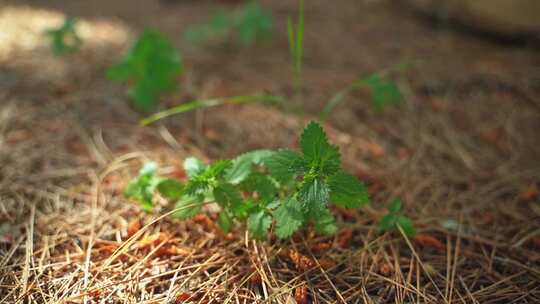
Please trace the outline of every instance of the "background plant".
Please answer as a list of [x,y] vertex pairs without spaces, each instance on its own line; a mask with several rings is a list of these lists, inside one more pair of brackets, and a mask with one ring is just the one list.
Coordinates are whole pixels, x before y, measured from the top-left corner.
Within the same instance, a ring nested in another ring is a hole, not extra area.
[[388,207],[388,211],[386,215],[382,218],[379,224],[379,231],[386,232],[399,230],[400,226],[406,236],[412,238],[416,235],[416,231],[412,222],[409,218],[403,215],[401,211],[402,207],[402,203],[401,200],[396,198],[392,201]]
[[237,96],[220,98],[216,98],[197,100],[189,102],[155,113],[141,121],[141,125],[148,125],[170,116],[209,108],[224,105],[251,103],[256,102],[271,103],[275,104],[284,102],[284,98],[279,96],[265,95],[245,95],[243,96]]
[[121,62],[109,68],[107,75],[109,79],[121,82],[128,82],[131,86],[129,94],[133,101],[134,106],[138,111],[148,112],[156,108],[159,98],[164,92],[168,92],[176,90],[178,86],[178,78],[182,72],[182,62],[180,54],[172,45],[169,41],[158,32],[151,30],[144,31],[125,55]]
[[403,98],[400,90],[397,84],[383,73],[376,73],[367,77],[358,79],[344,89],[336,93],[327,103],[321,112],[321,120],[325,120],[330,115],[334,108],[342,102],[352,92],[362,88],[367,88],[370,92],[372,105],[377,111],[381,111],[388,107],[399,105]]
[[144,166],[138,177],[130,182],[125,191],[126,196],[140,202],[146,210],[152,210],[156,192],[174,204],[178,210],[174,215],[184,220],[202,211],[203,204],[217,203],[221,208],[218,218],[218,224],[225,232],[230,231],[236,223],[245,223],[251,236],[256,239],[264,239],[271,229],[278,238],[285,239],[304,226],[312,224],[318,233],[333,234],[337,229],[336,222],[329,208],[330,202],[342,208],[357,208],[369,203],[369,197],[363,184],[355,177],[342,170],[338,147],[329,143],[322,126],[312,121],[304,130],[300,139],[301,152],[285,149],[276,151],[260,150],[245,153],[232,160],[220,160],[208,165],[195,158],[185,159],[184,167],[189,179],[185,183],[172,179],[163,178],[158,175],[155,164],[148,164]]
[[51,48],[54,54],[58,56],[64,55],[70,53],[77,51],[82,45],[82,39],[78,35],[75,28],[76,20],[73,18],[66,18],[64,22],[60,27],[47,30],[46,33],[49,36],[51,44]]
[[303,0],[299,0],[299,11],[296,24],[293,24],[291,17],[288,18],[287,28],[288,30],[288,37],[289,49],[290,55],[293,61],[294,81],[295,94],[295,98],[301,102],[303,81],[302,76],[303,63],[304,49],[304,4]]
[[273,17],[271,12],[267,11],[260,5],[258,1],[250,1],[237,11],[228,13],[230,12],[219,11],[210,19],[208,23],[196,26],[186,31],[185,36],[187,40],[196,43],[202,43],[212,39],[234,36],[244,45],[251,45],[258,41],[268,37],[271,33],[273,28]]

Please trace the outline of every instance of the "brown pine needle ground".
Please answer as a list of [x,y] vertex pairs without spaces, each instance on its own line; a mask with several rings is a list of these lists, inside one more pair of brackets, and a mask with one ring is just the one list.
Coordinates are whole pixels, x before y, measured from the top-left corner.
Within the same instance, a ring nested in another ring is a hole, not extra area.
[[[269,240],[261,243],[249,239],[241,226],[226,236],[216,228],[213,210],[186,222],[161,215],[144,213],[140,207],[122,197],[123,188],[146,159],[159,162],[162,173],[182,177],[181,165],[185,157],[193,155],[205,159],[216,159],[259,148],[296,147],[297,132],[316,114],[309,109],[304,118],[259,104],[213,109],[197,115],[184,115],[148,128],[138,127],[139,116],[128,109],[121,88],[104,80],[103,71],[112,62],[109,53],[119,54],[130,34],[120,30],[112,41],[105,40],[109,23],[88,21],[86,34],[89,41],[102,41],[104,45],[89,43],[77,54],[64,59],[52,58],[41,39],[39,23],[27,44],[7,43],[0,48],[0,96],[0,303],[540,303],[540,150],[538,144],[540,113],[532,100],[540,100],[540,92],[510,77],[502,79],[519,89],[520,95],[486,86],[466,77],[448,85],[450,91],[438,94],[422,77],[445,77],[448,72],[430,71],[404,82],[407,102],[397,109],[380,114],[367,107],[367,97],[359,94],[337,110],[326,128],[332,141],[340,146],[347,169],[366,182],[374,203],[358,211],[337,210],[340,231],[334,237],[322,237],[306,230],[287,241]],[[412,218],[419,232],[417,239],[407,239],[399,233],[381,235],[376,228],[390,199],[401,196],[406,214]],[[232,71],[216,71],[224,84],[203,74],[186,76],[185,83],[201,83],[197,89],[187,87],[188,94],[213,95],[249,86],[248,81],[261,80],[260,73],[243,76],[246,83],[226,79]],[[496,67],[519,78],[538,55],[523,51],[520,62],[510,50],[499,50],[510,64]],[[315,67],[309,82],[322,85],[305,94],[315,105],[324,103],[326,76],[317,74]],[[27,8],[21,11],[0,5],[0,21],[21,12],[28,23],[36,12]],[[275,84],[263,82],[264,88],[287,92],[287,85],[277,73]],[[491,85],[502,78],[498,76],[480,76]],[[16,30],[28,30],[14,19],[8,23]],[[493,45],[474,44],[469,48],[492,49]],[[339,66],[345,76],[354,72]],[[380,24],[367,18],[367,24]]]

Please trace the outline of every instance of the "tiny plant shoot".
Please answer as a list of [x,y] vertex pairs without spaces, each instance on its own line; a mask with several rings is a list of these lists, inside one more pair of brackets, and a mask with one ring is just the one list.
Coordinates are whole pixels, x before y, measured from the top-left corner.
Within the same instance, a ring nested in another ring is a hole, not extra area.
[[312,225],[318,233],[329,235],[337,231],[335,219],[329,208],[331,203],[344,208],[357,208],[369,203],[369,196],[363,184],[355,177],[342,170],[338,147],[329,143],[322,126],[312,121],[303,131],[300,140],[301,152],[286,149],[274,151],[268,150],[258,150],[243,154],[232,160],[220,160],[208,165],[195,158],[185,159],[184,168],[188,177],[187,182],[161,177],[157,173],[157,166],[152,163],[146,164],[140,172],[139,176],[130,182],[124,191],[126,196],[141,203],[144,209],[149,211],[153,209],[153,203],[156,193],[174,204],[177,211],[174,215],[182,220],[191,217],[202,211],[203,204],[216,203],[221,207],[217,222],[223,231],[228,232],[238,223],[244,224],[253,239],[265,239],[271,230],[279,239],[286,239],[303,227]]
[[381,111],[388,107],[398,105],[402,100],[402,96],[398,86],[393,80],[387,79],[382,76],[378,74],[374,74],[364,80],[365,85],[370,89],[371,93],[371,97],[372,103],[375,109]]
[[128,82],[131,86],[129,94],[133,101],[133,105],[137,111],[148,112],[156,108],[159,98],[163,93],[175,90],[178,86],[178,78],[182,72],[182,61],[179,53],[166,38],[156,31],[146,30],[140,36],[125,55],[121,62],[109,68],[107,75],[110,80],[121,82]]
[[303,81],[302,78],[302,74],[304,50],[304,0],[299,0],[299,11],[297,20],[297,24],[293,24],[292,20],[289,16],[287,25],[288,33],[288,37],[289,49],[290,55],[293,61],[294,79],[295,97],[297,100],[301,100],[301,93]]
[[334,108],[342,102],[353,91],[363,88],[366,88],[370,91],[372,104],[376,111],[381,111],[391,106],[396,106],[400,104],[403,98],[400,90],[396,83],[380,73],[376,73],[364,78],[358,79],[344,89],[338,92],[330,99],[321,112],[320,117],[323,121],[330,115]]
[[228,13],[221,11],[215,14],[208,23],[194,27],[185,32],[185,38],[193,43],[202,43],[213,39],[227,37],[235,37],[242,44],[248,46],[267,37],[271,34],[273,27],[273,18],[271,13],[267,11],[260,5],[258,1],[251,1],[242,7],[239,11]]
[[197,100],[182,104],[163,111],[155,113],[141,121],[141,125],[148,125],[170,116],[194,111],[218,106],[225,105],[239,104],[259,102],[274,104],[280,104],[284,102],[284,98],[279,96],[265,95],[244,95],[242,96],[237,96],[222,98],[217,98]]
[[400,226],[407,237],[412,238],[416,235],[416,231],[411,220],[408,217],[401,215],[402,203],[400,199],[394,199],[390,204],[388,208],[388,212],[381,220],[379,225],[379,229],[381,232],[398,231]]
[[53,52],[56,56],[61,56],[66,54],[75,52],[79,49],[82,44],[82,39],[78,35],[76,31],[75,26],[76,20],[73,18],[66,18],[62,26],[55,28],[47,30],[46,33],[49,37],[51,42],[51,48]]

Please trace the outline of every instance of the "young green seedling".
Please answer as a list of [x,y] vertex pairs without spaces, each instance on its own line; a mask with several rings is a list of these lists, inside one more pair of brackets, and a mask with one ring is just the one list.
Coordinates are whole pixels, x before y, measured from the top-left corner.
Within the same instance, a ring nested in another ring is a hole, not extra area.
[[367,88],[370,92],[372,105],[377,111],[381,111],[391,106],[396,106],[400,104],[403,98],[400,90],[396,83],[381,74],[373,74],[365,78],[358,79],[344,89],[338,92],[330,99],[321,112],[320,117],[323,121],[328,117],[335,107],[341,103],[352,92],[362,88]]
[[124,191],[125,196],[132,198],[140,202],[142,206],[145,211],[151,211],[153,207],[154,192],[157,186],[161,179],[157,175],[157,164],[153,162],[147,162],[139,172],[139,176],[135,179],[129,182],[127,186]]
[[75,28],[75,24],[76,22],[74,18],[66,18],[62,26],[52,29],[47,30],[46,33],[51,40],[51,46],[52,50],[55,55],[59,56],[74,52],[78,50],[82,44],[82,39],[78,35]]
[[401,215],[402,203],[400,199],[394,199],[390,204],[388,208],[388,212],[381,220],[379,226],[379,230],[382,232],[387,232],[392,231],[399,230],[398,227],[402,227],[401,228],[407,237],[412,238],[415,236],[416,232],[412,222],[408,217]]
[[294,24],[289,16],[287,25],[288,33],[288,37],[289,49],[290,55],[293,60],[294,79],[295,97],[297,100],[301,100],[303,80],[302,79],[303,58],[304,54],[304,0],[299,0],[299,11],[296,25]]
[[115,81],[131,83],[132,87],[129,92],[129,94],[133,100],[134,106],[138,111],[149,112],[155,108],[161,94],[175,90],[178,86],[178,78],[182,72],[182,61],[179,53],[166,38],[156,31],[146,30],[135,42],[120,63],[113,66],[107,71],[108,78]]
[[241,43],[245,45],[250,45],[269,36],[273,28],[273,18],[271,13],[264,10],[258,1],[251,1],[242,7],[239,11],[230,13],[220,11],[214,15],[210,21],[206,24],[200,25],[187,30],[185,34],[186,39],[194,43],[201,43],[216,38],[221,38],[225,37],[236,36]]
[[382,76],[378,74],[374,74],[364,80],[365,85],[370,89],[371,93],[371,97],[372,103],[376,110],[383,110],[388,107],[398,105],[402,101],[402,97],[401,92],[399,88],[395,82]]
[[335,220],[329,208],[330,202],[343,208],[357,208],[369,203],[369,197],[363,184],[355,177],[342,170],[338,147],[329,143],[322,126],[312,121],[304,130],[300,139],[301,153],[291,150],[261,150],[245,153],[232,160],[221,160],[208,165],[194,158],[187,158],[183,164],[189,180],[185,183],[157,177],[154,170],[144,169],[139,176],[128,185],[127,196],[141,202],[147,211],[152,209],[153,194],[157,193],[172,202],[179,211],[174,215],[183,220],[201,212],[203,205],[213,202],[221,206],[217,224],[226,232],[232,230],[236,223],[245,223],[252,238],[264,240],[271,229],[278,238],[286,239],[301,228],[313,223],[315,230],[322,234],[334,234],[337,230]]

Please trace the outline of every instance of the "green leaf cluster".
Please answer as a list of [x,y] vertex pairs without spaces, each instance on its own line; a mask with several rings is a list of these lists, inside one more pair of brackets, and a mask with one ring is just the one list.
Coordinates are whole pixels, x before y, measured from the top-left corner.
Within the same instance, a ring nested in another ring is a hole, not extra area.
[[146,30],[140,36],[125,55],[121,62],[110,67],[107,72],[108,78],[114,81],[129,83],[131,86],[129,94],[133,101],[134,106],[138,111],[148,112],[155,109],[159,98],[163,93],[173,91],[178,88],[178,78],[182,72],[182,62],[180,54],[172,45],[169,41],[158,32],[151,30]]
[[329,207],[330,202],[345,208],[358,208],[368,203],[369,199],[366,189],[357,178],[343,171],[338,147],[329,143],[323,127],[312,121],[304,130],[300,139],[301,152],[285,149],[276,151],[260,150],[245,153],[232,160],[220,160],[208,165],[194,158],[187,158],[183,165],[189,179],[184,183],[179,181],[156,177],[155,172],[155,165],[147,165],[136,179],[129,184],[125,195],[142,203],[148,210],[152,209],[152,195],[158,193],[173,203],[178,210],[174,215],[183,219],[188,218],[200,212],[204,204],[214,202],[220,206],[218,224],[224,232],[230,231],[238,223],[245,223],[251,237],[258,239],[265,239],[271,230],[278,238],[286,239],[303,227],[311,223],[319,234],[334,234],[337,230],[337,225]]
[[411,219],[401,214],[402,204],[401,199],[394,199],[390,204],[388,208],[388,212],[381,220],[379,224],[379,230],[383,232],[394,231],[399,230],[398,226],[402,229],[406,236],[412,238],[416,235],[416,231],[412,222]]
[[51,42],[51,46],[52,50],[55,55],[59,56],[74,52],[78,50],[82,44],[82,39],[78,35],[75,28],[76,20],[73,18],[66,18],[62,26],[55,28],[47,30],[46,33],[49,37]]
[[363,88],[367,88],[370,92],[372,105],[377,111],[381,111],[388,107],[399,105],[403,99],[401,92],[397,84],[386,76],[384,73],[376,73],[364,78],[357,79],[347,87],[333,95],[324,107],[320,114],[321,120],[325,120],[329,116],[333,109],[346,99],[346,97],[354,91]]
[[250,1],[239,10],[231,13],[220,11],[213,16],[208,23],[196,26],[186,31],[185,36],[187,40],[193,43],[199,43],[218,38],[234,36],[244,45],[251,45],[257,41],[267,37],[271,32],[273,28],[273,18],[271,13],[267,11],[260,5],[258,1]]
[[395,106],[400,104],[403,98],[401,92],[399,88],[395,82],[384,78],[378,74],[374,74],[364,80],[365,85],[370,89],[372,102],[376,110],[382,110],[390,106]]
[[139,176],[135,179],[131,180],[126,187],[124,191],[124,194],[126,197],[134,199],[140,202],[142,206],[145,211],[151,211],[153,208],[153,204],[154,194],[157,187],[161,179],[157,175],[157,164],[153,162],[147,162],[139,172]]

